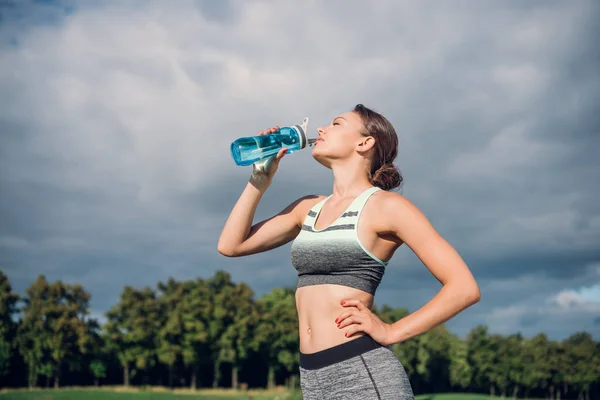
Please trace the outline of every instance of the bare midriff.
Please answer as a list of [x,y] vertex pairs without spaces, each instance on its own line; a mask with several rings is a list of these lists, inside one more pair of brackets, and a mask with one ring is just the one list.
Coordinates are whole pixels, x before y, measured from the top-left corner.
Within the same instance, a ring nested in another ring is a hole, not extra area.
[[361,301],[370,309],[373,302],[373,296],[364,291],[340,285],[328,284],[315,285],[296,288],[296,304],[299,321],[300,351],[305,354],[313,353],[353,340],[365,334],[361,331],[348,337],[344,336],[349,327],[338,328],[335,319],[345,311],[357,308],[353,307],[345,307],[340,304],[344,300],[354,299]]

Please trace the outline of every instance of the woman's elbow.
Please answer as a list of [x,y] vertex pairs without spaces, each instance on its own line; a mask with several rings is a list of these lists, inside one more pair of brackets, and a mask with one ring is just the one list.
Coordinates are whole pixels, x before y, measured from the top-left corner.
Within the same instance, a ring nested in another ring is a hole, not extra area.
[[467,304],[467,306],[470,306],[475,304],[479,302],[481,298],[481,293],[477,284],[475,283],[474,283],[468,287],[465,291],[465,300]]
[[236,257],[237,253],[234,247],[230,246],[227,245],[221,242],[219,242],[217,246],[217,249],[220,254],[227,257]]
[[456,279],[447,284],[453,294],[455,300],[456,306],[463,310],[479,302],[481,297],[481,294],[478,286],[475,281],[465,282],[465,280],[460,280]]

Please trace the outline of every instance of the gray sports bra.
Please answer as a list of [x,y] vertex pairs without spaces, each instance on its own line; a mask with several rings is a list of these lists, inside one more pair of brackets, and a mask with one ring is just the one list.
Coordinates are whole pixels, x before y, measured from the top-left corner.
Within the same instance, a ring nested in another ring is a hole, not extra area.
[[291,263],[298,273],[297,287],[321,284],[337,284],[359,289],[374,295],[376,290],[380,283],[388,263],[380,260],[368,251],[359,240],[356,228],[363,208],[366,202],[372,194],[381,189],[373,186],[365,191],[355,199],[341,216],[329,226],[320,230],[315,229],[314,224],[324,204],[331,196],[314,205],[308,213],[301,230],[291,246]]

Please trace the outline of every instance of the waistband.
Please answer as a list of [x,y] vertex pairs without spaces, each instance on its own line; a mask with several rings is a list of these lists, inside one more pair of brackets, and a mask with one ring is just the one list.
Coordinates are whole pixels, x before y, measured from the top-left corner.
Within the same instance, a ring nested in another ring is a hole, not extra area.
[[321,368],[355,357],[368,351],[376,349],[384,346],[377,342],[371,337],[369,335],[365,335],[353,340],[330,348],[313,353],[307,354],[300,352],[299,357],[299,366],[308,370]]

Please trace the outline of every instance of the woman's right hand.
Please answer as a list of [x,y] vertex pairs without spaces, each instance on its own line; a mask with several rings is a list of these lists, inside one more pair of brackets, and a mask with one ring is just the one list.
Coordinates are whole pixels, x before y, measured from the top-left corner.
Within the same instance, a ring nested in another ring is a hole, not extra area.
[[[285,154],[288,148],[282,148],[276,155],[263,160],[258,161],[253,164],[253,169],[250,181],[251,184],[260,190],[265,190],[270,184],[274,175],[278,168],[279,163]],[[259,132],[259,136],[273,133],[278,131],[280,127],[276,126]]]

